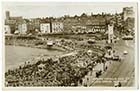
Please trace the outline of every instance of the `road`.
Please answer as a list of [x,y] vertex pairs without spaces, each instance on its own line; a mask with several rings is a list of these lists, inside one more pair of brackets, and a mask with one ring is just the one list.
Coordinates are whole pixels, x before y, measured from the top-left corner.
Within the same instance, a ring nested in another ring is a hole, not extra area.
[[[114,86],[114,82],[117,81],[114,79],[121,79],[120,83],[121,82],[122,82],[122,86],[134,86],[134,69],[135,71],[134,66],[135,66],[134,63],[135,65],[134,54],[135,56],[134,52],[135,54],[134,49],[134,42],[131,40],[120,40],[116,43],[115,43],[113,48],[119,55],[122,59],[122,61],[121,62],[117,61],[111,61],[111,63],[108,67],[108,68],[99,78],[99,79],[103,78],[105,80],[100,81],[96,81],[99,80],[94,77],[91,77],[90,86]],[[125,56],[123,53],[126,49],[128,52],[127,56],[126,54]],[[111,78],[111,80],[106,80],[106,78]]]
[[[113,78],[120,77],[118,78],[130,77],[131,74],[134,70],[134,44],[131,40],[129,41],[119,41],[116,45],[115,43],[114,48],[118,53],[122,59],[122,61],[120,62],[112,62],[112,65],[110,65],[108,70],[101,76],[104,77],[109,77]],[[127,55],[123,55],[123,51],[124,51],[127,50],[128,52],[128,54]]]

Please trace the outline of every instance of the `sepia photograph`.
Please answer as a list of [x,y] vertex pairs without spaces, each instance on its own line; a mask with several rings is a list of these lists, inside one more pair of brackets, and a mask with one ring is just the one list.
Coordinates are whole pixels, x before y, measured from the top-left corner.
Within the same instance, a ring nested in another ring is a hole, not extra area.
[[136,56],[137,54],[137,47],[136,49],[137,41],[137,3],[131,2],[66,2],[2,2],[2,24],[3,40],[4,49],[3,56],[4,54],[3,67],[3,73],[4,77],[3,81],[4,87],[51,87],[111,87],[115,88],[126,87],[136,87],[137,83],[137,72],[138,60]]

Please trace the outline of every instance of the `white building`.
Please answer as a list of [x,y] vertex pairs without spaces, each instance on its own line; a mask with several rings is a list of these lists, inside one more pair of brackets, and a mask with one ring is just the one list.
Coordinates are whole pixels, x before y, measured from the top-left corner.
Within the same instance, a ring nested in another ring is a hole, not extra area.
[[4,28],[5,34],[11,34],[11,30],[9,25],[4,25]]
[[123,17],[125,21],[128,17],[133,18],[134,18],[134,14],[133,7],[127,7],[123,8]]
[[20,33],[21,34],[26,34],[27,30],[27,24],[25,23],[21,24],[18,25],[18,29]]
[[63,31],[63,23],[61,22],[52,22],[52,33],[58,33]]
[[82,33],[86,32],[86,26],[82,26],[78,25],[80,26],[72,26],[72,29],[74,33]]
[[50,29],[50,23],[44,23],[40,24],[40,27],[41,33],[50,33],[51,32]]
[[109,24],[108,27],[108,43],[113,43],[114,42],[113,38],[114,38],[113,28],[114,28],[113,24]]

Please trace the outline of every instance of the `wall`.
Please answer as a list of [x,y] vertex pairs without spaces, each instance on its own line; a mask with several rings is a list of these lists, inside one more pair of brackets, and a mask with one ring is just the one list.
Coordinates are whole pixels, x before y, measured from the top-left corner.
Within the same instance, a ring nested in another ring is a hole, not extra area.
[[63,27],[63,23],[59,22],[52,22],[52,33],[58,33],[64,30]]
[[26,34],[27,30],[27,24],[20,24],[18,25],[18,29],[20,33],[21,34]]
[[50,23],[44,23],[40,24],[40,27],[41,33],[50,33],[51,32],[50,29]]
[[11,30],[9,25],[4,25],[4,28],[5,34],[11,34]]

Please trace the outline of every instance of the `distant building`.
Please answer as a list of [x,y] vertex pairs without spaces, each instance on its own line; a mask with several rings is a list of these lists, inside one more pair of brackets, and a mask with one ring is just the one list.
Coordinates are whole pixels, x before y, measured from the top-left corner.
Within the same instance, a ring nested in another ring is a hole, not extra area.
[[64,30],[63,27],[63,23],[61,22],[52,22],[51,25],[51,32],[54,33],[58,33],[63,31]]
[[124,22],[129,16],[129,18],[133,18],[134,16],[134,14],[133,7],[127,7],[123,8],[123,16]]
[[39,30],[40,29],[41,19],[39,18],[34,18],[29,21],[33,24],[34,27],[32,28],[37,29]]
[[115,22],[114,21],[115,26],[122,26],[123,21],[122,17],[122,13],[116,13],[113,18],[114,18],[114,20]]
[[114,31],[113,33],[114,29],[114,25],[113,24],[109,24],[108,27],[108,42],[109,44],[114,42],[113,38],[114,40]]
[[9,25],[4,25],[4,28],[5,34],[11,34],[11,30]]
[[93,20],[89,20],[86,25],[87,31],[88,32],[94,33],[99,32],[105,32],[106,30],[106,26],[107,28],[106,24],[105,19],[95,19]]
[[10,17],[10,12],[8,11],[6,11],[6,19],[8,19],[9,21]]
[[25,23],[21,24],[18,25],[18,29],[20,33],[21,34],[26,34],[27,32],[27,24]]
[[135,23],[135,19],[133,18],[127,18],[125,22],[124,23],[124,29],[130,32],[134,33]]
[[29,33],[33,34],[35,30],[34,27],[34,25],[30,22],[28,22],[27,25],[27,34],[31,34]]
[[6,16],[5,23],[6,25],[13,24],[17,25],[17,24],[23,20],[24,19],[20,16],[16,17],[12,17],[10,16],[10,12],[8,11],[6,11]]
[[72,29],[74,33],[85,33],[86,31],[86,26],[72,26]]
[[40,24],[40,27],[41,33],[50,33],[51,32],[50,27],[50,23],[44,23]]
[[21,16],[17,17],[12,17],[10,16],[10,12],[8,11],[6,11],[6,14],[5,25],[9,25],[11,30],[11,34],[12,33],[16,32],[14,31],[18,29],[19,22],[20,23],[23,19]]

